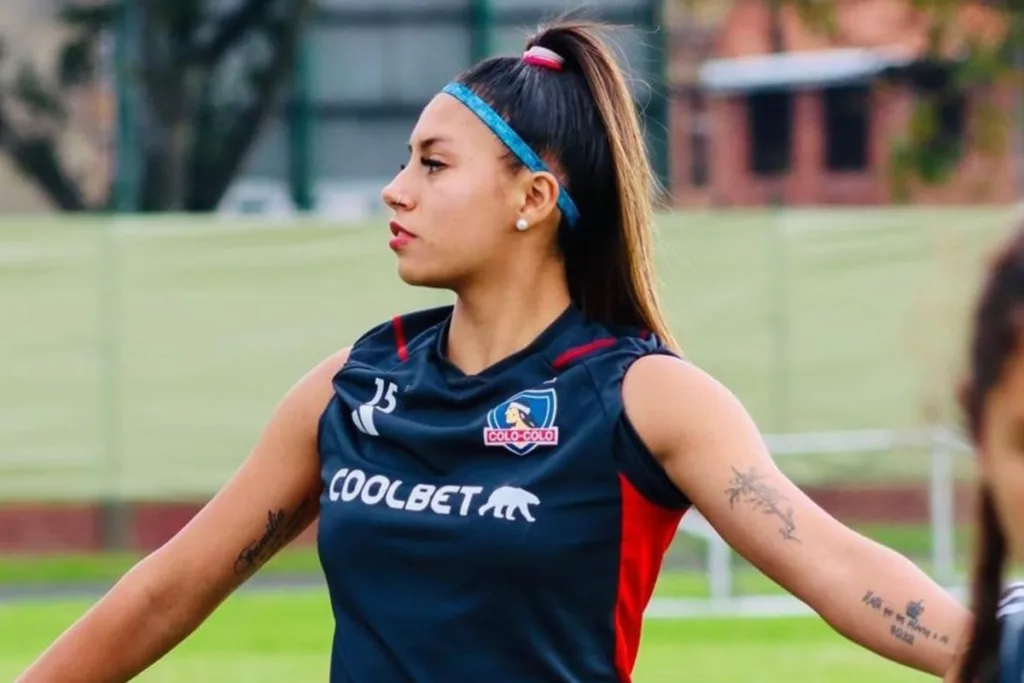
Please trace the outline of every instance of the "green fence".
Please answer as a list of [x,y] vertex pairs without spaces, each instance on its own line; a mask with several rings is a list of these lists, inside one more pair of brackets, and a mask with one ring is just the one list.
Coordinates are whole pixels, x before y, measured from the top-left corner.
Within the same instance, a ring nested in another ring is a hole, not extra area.
[[[246,456],[271,410],[291,384],[318,361],[396,313],[451,301],[447,292],[406,287],[397,277],[383,221],[341,227],[329,221],[228,222],[170,216],[112,221],[64,219],[20,226],[0,223],[0,499],[202,499],[215,491]],[[918,427],[951,419],[952,388],[959,371],[967,305],[975,290],[985,252],[1010,226],[1009,210],[807,211],[676,214],[659,219],[658,250],[663,299],[671,322],[687,354],[735,391],[766,433]],[[878,476],[897,475],[901,465],[889,461]]]

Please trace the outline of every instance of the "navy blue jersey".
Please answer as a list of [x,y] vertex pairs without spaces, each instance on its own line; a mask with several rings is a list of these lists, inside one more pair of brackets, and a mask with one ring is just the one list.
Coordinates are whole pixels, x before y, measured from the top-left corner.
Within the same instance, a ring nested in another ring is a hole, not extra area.
[[999,603],[998,614],[1001,634],[999,676],[999,683],[1024,683],[1024,583],[1014,581],[1004,590]]
[[567,310],[528,347],[476,375],[466,375],[446,360],[443,350],[452,308],[446,307],[405,315],[370,331],[354,344],[347,363],[334,378],[334,393],[320,421],[318,438],[323,486],[318,543],[335,619],[331,672],[332,683],[628,682],[638,649],[642,617],[664,556],[688,503],[643,446],[624,415],[620,384],[630,364],[644,355],[669,352],[654,337],[639,330],[614,330],[589,322],[574,307]]
[[1002,633],[1000,651],[1000,683],[1024,683],[1024,612],[1019,612],[1006,617],[1002,621],[1001,629]]

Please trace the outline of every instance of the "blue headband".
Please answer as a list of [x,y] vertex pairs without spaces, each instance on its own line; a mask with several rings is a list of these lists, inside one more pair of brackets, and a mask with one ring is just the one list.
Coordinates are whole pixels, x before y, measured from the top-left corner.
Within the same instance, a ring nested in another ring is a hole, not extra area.
[[[456,98],[476,114],[527,168],[534,172],[551,172],[546,164],[497,112],[468,88],[460,83],[449,83],[442,91]],[[567,220],[570,227],[575,227],[581,217],[579,211],[566,189],[559,184],[558,206]]]

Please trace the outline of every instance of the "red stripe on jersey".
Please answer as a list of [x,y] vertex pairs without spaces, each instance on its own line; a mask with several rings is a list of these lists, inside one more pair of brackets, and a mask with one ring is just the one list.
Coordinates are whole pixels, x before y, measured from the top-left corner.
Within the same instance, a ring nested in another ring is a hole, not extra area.
[[559,369],[579,358],[593,352],[615,344],[615,339],[611,338],[603,338],[579,346],[573,347],[564,352],[555,358],[553,365],[554,369]]
[[618,591],[615,612],[615,662],[620,681],[629,683],[638,652],[644,612],[652,595],[665,554],[675,535],[685,511],[662,508],[649,501],[635,489],[625,476],[620,474],[622,506]]
[[402,320],[400,316],[395,316],[392,320],[392,324],[395,336],[397,351],[399,359],[403,362],[407,360],[408,356]]

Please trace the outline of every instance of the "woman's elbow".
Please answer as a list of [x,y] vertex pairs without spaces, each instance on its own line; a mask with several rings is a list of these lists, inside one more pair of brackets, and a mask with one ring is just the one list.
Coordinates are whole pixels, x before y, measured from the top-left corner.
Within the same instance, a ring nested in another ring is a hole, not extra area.
[[184,638],[203,621],[223,599],[210,586],[210,582],[201,571],[190,570],[188,563],[172,562],[170,557],[163,556],[158,552],[142,560],[124,577],[124,581],[131,583],[136,603],[143,606],[148,617],[160,623],[160,628],[170,633],[180,634]]

